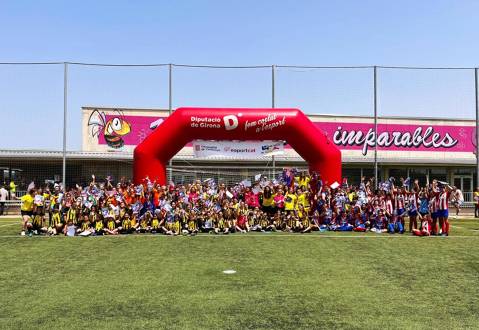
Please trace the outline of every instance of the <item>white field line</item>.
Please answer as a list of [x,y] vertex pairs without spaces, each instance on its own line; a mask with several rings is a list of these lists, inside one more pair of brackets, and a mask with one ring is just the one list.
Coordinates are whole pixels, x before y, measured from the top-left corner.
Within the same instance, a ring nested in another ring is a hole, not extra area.
[[[209,238],[226,237],[262,237],[260,238],[269,237],[306,237],[324,239],[346,238],[349,239],[368,239],[372,238],[393,239],[405,239],[409,238],[420,239],[426,239],[426,237],[420,237],[409,235],[390,235],[386,234],[368,235],[359,236],[353,235],[310,235],[280,234],[250,235],[233,234],[225,235],[208,235],[198,235],[194,237],[205,237]],[[135,237],[156,238],[163,237],[167,239],[171,236],[161,235],[153,235],[147,234],[145,235],[116,235],[94,236],[85,236],[88,237],[94,237],[97,239],[106,238]],[[434,239],[468,238],[479,238],[479,236],[456,236],[451,236],[446,237],[436,236],[429,236],[429,238]],[[31,237],[16,235],[0,235],[0,238],[29,238]],[[62,235],[54,236],[49,236],[39,235],[32,238],[68,238]],[[178,237],[190,238],[190,236],[185,236],[179,235]],[[76,237],[84,239],[86,237],[76,236]]]
[[5,227],[15,225],[17,225],[21,227],[21,223],[17,221],[18,222],[13,223],[5,224],[0,225],[0,227]]

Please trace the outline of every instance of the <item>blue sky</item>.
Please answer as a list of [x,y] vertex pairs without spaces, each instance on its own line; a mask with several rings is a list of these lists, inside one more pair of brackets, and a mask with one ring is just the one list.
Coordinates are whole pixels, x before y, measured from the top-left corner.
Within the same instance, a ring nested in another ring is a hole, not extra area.
[[[105,63],[177,63],[231,65],[299,64],[304,65],[349,65],[479,66],[479,1],[194,1],[0,1],[0,61],[75,61]],[[62,66],[34,67],[0,66],[0,111],[5,122],[0,148],[61,148],[62,99]],[[168,104],[167,73],[166,68],[119,68],[71,67],[69,86],[68,148],[80,149],[80,109],[81,105],[148,107],[166,108]],[[379,70],[379,113],[385,115],[401,115],[474,117],[473,71],[413,71]],[[309,113],[372,114],[372,71],[363,69],[345,70],[277,69],[276,106],[298,107]],[[250,106],[267,107],[271,105],[270,69],[238,70],[215,70],[174,68],[174,106]]]

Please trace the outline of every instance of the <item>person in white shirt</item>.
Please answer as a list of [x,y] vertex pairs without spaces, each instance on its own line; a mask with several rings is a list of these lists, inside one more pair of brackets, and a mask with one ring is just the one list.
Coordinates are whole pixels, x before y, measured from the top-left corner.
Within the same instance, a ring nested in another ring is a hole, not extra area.
[[460,210],[460,209],[464,202],[464,199],[462,191],[458,188],[455,188],[453,195],[454,203],[454,205],[456,209],[456,218],[458,217]]
[[0,188],[0,215],[2,215],[4,214],[5,204],[7,199],[8,193],[8,192],[3,185]]

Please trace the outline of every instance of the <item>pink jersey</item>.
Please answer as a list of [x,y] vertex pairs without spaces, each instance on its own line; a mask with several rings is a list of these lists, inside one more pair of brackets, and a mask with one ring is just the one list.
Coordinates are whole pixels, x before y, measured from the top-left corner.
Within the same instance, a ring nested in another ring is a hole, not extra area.
[[284,195],[275,195],[274,200],[276,207],[280,208],[284,208]]
[[259,195],[252,192],[249,192],[245,194],[245,201],[248,206],[253,208],[255,207],[259,207]]

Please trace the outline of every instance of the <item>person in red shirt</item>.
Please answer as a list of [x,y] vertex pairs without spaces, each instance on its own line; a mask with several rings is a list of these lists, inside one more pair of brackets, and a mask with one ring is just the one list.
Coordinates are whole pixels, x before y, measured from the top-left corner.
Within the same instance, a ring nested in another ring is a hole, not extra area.
[[254,209],[260,206],[259,201],[259,194],[254,192],[248,187],[246,188],[245,197],[245,202],[249,209]]
[[284,209],[284,196],[283,191],[280,187],[274,197],[274,203],[277,211],[281,211],[281,213]]

